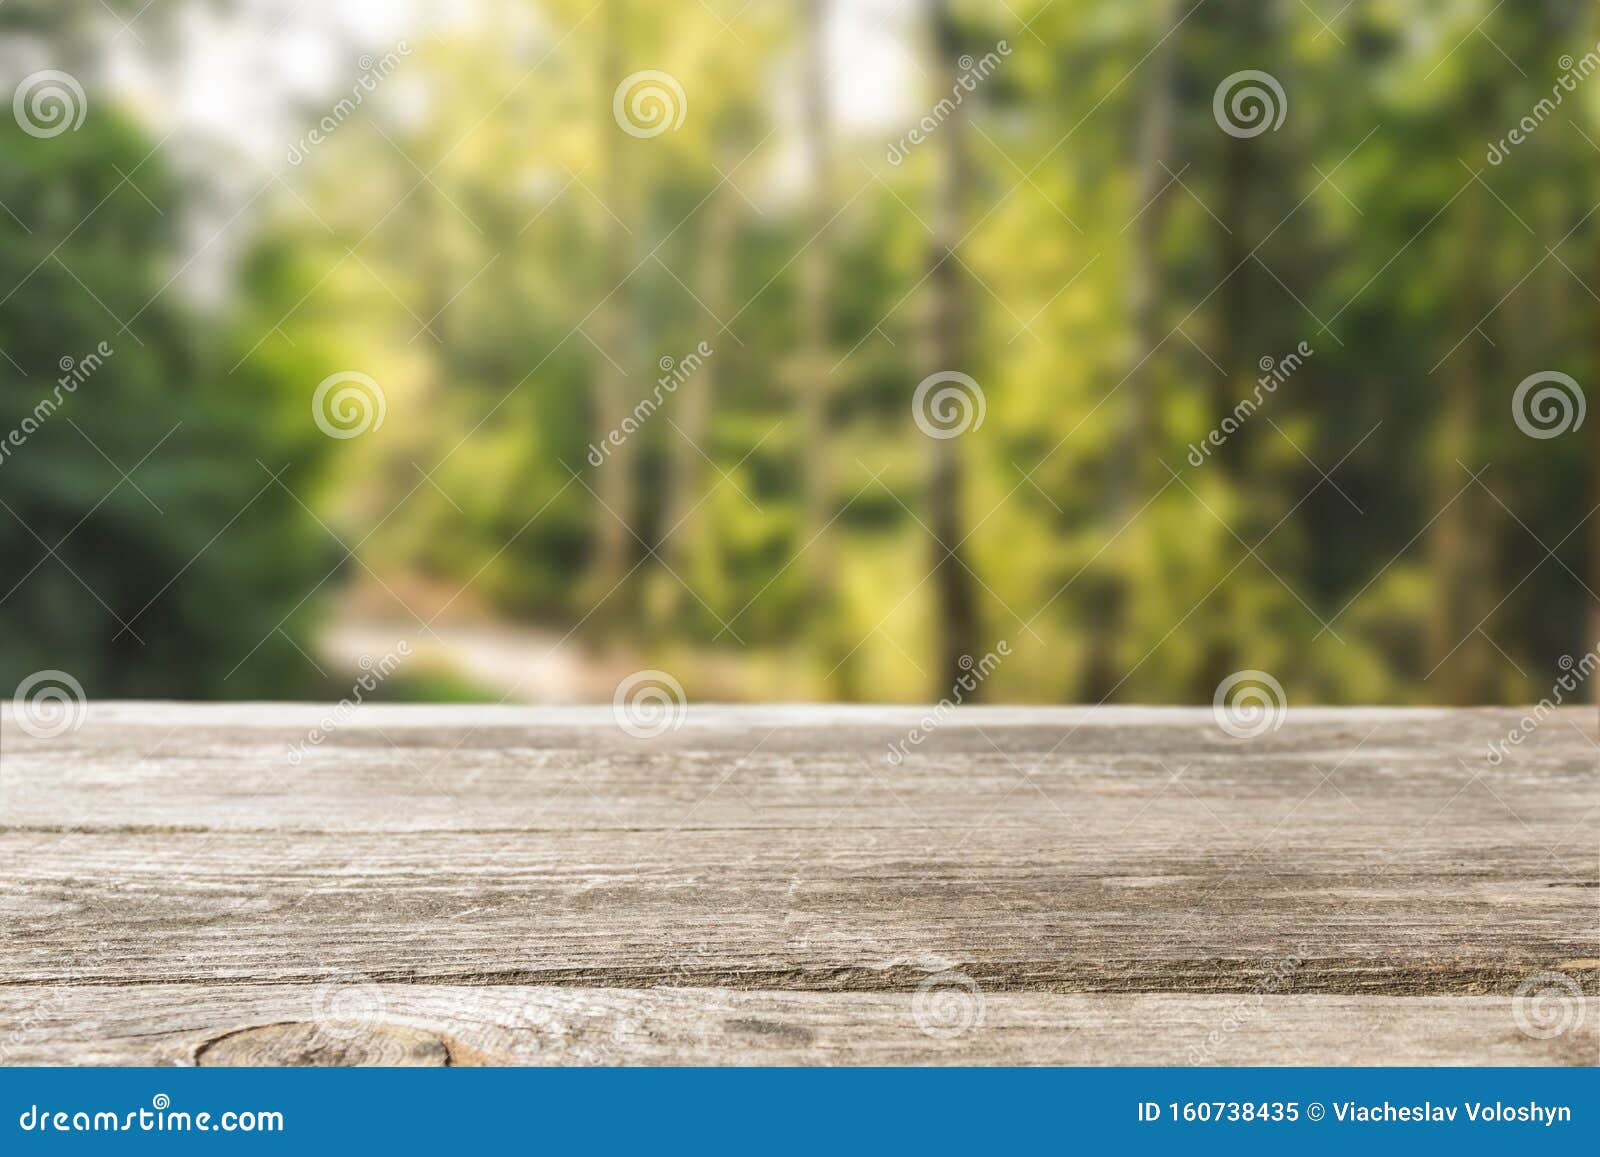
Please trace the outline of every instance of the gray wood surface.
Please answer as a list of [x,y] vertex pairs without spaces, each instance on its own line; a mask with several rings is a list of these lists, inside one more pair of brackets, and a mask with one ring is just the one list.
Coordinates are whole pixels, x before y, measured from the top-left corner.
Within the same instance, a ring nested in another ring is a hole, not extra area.
[[645,741],[623,733],[609,709],[362,707],[296,763],[289,756],[328,708],[92,703],[83,727],[51,739],[30,738],[0,709],[0,1060],[9,1063],[1600,1063],[1600,753],[1593,710],[1560,711],[1496,766],[1485,755],[1521,718],[1509,711],[1291,710],[1282,729],[1247,741],[1229,737],[1206,709],[959,709],[896,766],[886,754],[926,713],[913,708],[690,707],[681,728]]
[[1578,1031],[1538,1040],[1518,1030],[1509,997],[1399,997],[1002,993],[984,995],[982,1017],[963,1035],[930,1037],[916,1022],[912,994],[780,992],[711,988],[601,989],[555,986],[380,985],[362,989],[351,1003],[365,1015],[345,1020],[330,1015],[318,989],[287,985],[184,984],[125,989],[68,986],[0,992],[0,1018],[20,1026],[7,1059],[12,1064],[582,1064],[1224,1064],[1593,1064],[1594,1039]]

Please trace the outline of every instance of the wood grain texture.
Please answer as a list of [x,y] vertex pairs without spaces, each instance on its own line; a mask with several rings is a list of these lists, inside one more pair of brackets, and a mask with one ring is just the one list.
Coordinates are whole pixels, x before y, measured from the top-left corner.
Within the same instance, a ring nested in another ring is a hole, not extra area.
[[1510,997],[1191,996],[986,993],[969,1032],[932,1036],[918,1025],[914,994],[824,993],[668,988],[647,991],[539,986],[381,985],[361,990],[359,1019],[330,1018],[328,997],[312,985],[150,985],[136,990],[60,986],[37,993],[0,992],[0,1019],[19,1025],[0,1048],[12,1064],[414,1064],[418,1065],[815,1064],[927,1065],[1270,1064],[1593,1064],[1600,1029],[1593,1025],[1547,1038],[1531,1037],[1518,1029]]
[[[1314,1041],[1308,1064],[1361,1056],[1422,1063],[1596,1063],[1600,959],[1600,752],[1592,709],[1557,712],[1496,765],[1485,754],[1521,717],[1508,711],[1293,710],[1281,730],[1246,742],[1226,736],[1206,709],[959,709],[896,764],[887,754],[926,714],[913,708],[691,708],[681,728],[647,741],[626,736],[607,709],[366,707],[291,758],[328,709],[285,705],[94,704],[82,728],[47,741],[26,736],[0,708],[0,1027],[46,1008],[53,1030],[2,1059],[102,1062],[165,1037],[212,1058],[278,1056],[309,1063],[513,1061],[517,1063],[942,1063],[955,1055],[905,1011],[931,977],[954,973],[982,1000],[986,1018],[954,1040],[960,1055],[987,1063],[1300,1063],[1291,1042]],[[1520,1032],[1507,1001],[1546,972],[1562,974],[1560,996],[1588,1021],[1546,1040]],[[386,1015],[332,1044],[305,1002],[315,993],[380,994]],[[588,1028],[551,1040],[510,1015],[515,1008],[636,1026],[602,1059]],[[1196,1032],[1241,1003],[1268,1010],[1224,1034],[1236,1058],[1192,1056]],[[1374,1023],[1395,1027],[1394,1039],[1373,1050]],[[958,1013],[973,994],[936,988]]]

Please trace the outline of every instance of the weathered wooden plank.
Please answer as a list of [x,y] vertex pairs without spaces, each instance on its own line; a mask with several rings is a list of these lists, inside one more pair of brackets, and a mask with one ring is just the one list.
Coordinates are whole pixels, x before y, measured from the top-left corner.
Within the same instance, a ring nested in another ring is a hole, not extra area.
[[118,989],[74,987],[0,989],[0,1061],[15,1064],[643,1064],[1156,1064],[1461,1065],[1593,1064],[1600,1058],[1600,1028],[1591,1023],[1542,1038],[1522,1031],[1512,999],[1500,997],[1137,996],[983,992],[958,996],[942,1019],[911,994],[753,992],[722,989],[625,990],[506,986],[370,985],[352,989],[259,985],[163,985]]
[[1395,832],[1284,825],[1270,844],[1198,821],[1112,842],[1066,829],[975,829],[962,835],[914,830],[447,833],[67,833],[16,831],[0,834],[0,910],[12,935],[0,949],[0,976],[9,981],[299,980],[354,973],[392,980],[645,985],[664,982],[802,989],[912,988],[927,972],[958,967],[998,989],[1177,991],[1250,989],[1274,963],[1294,956],[1293,990],[1422,993],[1511,991],[1527,973],[1595,956],[1594,848],[1507,843],[1500,828],[1462,825],[1397,846],[1374,843]]
[[289,753],[328,712],[315,707],[95,704],[82,729],[50,740],[31,739],[10,723],[8,703],[0,712],[0,824],[11,827],[410,830],[644,829],[1058,826],[1115,832],[1190,823],[1230,824],[1266,835],[1280,818],[1339,827],[1376,819],[1398,831],[1461,821],[1500,824],[1514,839],[1521,822],[1550,826],[1553,840],[1585,836],[1578,824],[1593,805],[1599,752],[1593,710],[1565,710],[1548,720],[1498,768],[1485,759],[1489,743],[1503,739],[1520,716],[1509,711],[1294,711],[1282,731],[1245,742],[1228,737],[1204,709],[959,709],[896,767],[887,754],[926,714],[911,708],[690,708],[682,729],[645,741],[623,734],[608,709],[364,707],[294,764]]
[[[1488,1022],[1473,993],[1507,994],[1544,971],[1593,994],[1600,984],[1595,713],[1557,712],[1496,765],[1484,753],[1519,723],[1514,711],[1294,711],[1281,731],[1241,743],[1198,710],[960,709],[896,764],[885,756],[924,716],[918,709],[695,708],[680,729],[644,742],[623,734],[607,709],[364,708],[296,762],[287,753],[326,712],[308,707],[95,704],[83,728],[45,741],[0,724],[0,1009],[37,1009],[43,999],[99,1018],[134,1009],[152,1038],[287,1022],[300,1026],[225,1037],[211,1057],[329,1048],[291,1007],[310,982],[369,983],[418,997],[467,991],[478,1005],[518,993],[537,1006],[607,1008],[624,1020],[678,999],[749,1011],[722,1021],[786,1026],[803,1011],[838,1030],[836,1055],[781,1029],[748,1028],[743,1059],[923,1059],[930,1045],[885,1022],[928,978],[953,969],[1020,1024],[1057,1025],[1073,1064],[1129,1034],[1127,1017],[1152,1016],[1174,1042],[1192,1039],[1166,1023],[1189,1006],[1138,1001],[1267,1002],[1298,1026],[1312,1007],[1365,1016],[1429,1008],[1439,1061],[1569,1057],[1572,1041],[1531,1045]],[[373,1043],[425,1064],[491,1054],[533,1059],[495,1010],[478,1037],[456,1035],[443,996]],[[703,1041],[707,1013],[680,1011],[643,1034],[630,1060],[709,1059],[741,1034]],[[122,1038],[87,1025],[58,1034],[69,1057],[93,1058]],[[1021,1028],[969,1059],[1050,1060]],[[202,1025],[145,998],[171,987],[215,1014]],[[1282,1063],[1298,1058],[1275,1026],[1255,1055]],[[1321,1056],[1367,1055],[1332,1026]],[[1120,1043],[1129,1060],[1179,1060],[1170,1049]]]

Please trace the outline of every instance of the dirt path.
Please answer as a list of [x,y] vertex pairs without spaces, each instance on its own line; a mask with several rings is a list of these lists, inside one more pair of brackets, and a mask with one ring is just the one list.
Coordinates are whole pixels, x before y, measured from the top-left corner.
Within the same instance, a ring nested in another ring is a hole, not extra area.
[[550,631],[505,624],[436,624],[424,632],[415,622],[352,617],[336,619],[320,636],[318,656],[341,671],[356,672],[394,652],[403,640],[413,653],[405,662],[410,671],[448,672],[511,702],[545,704],[608,702],[617,683],[629,668],[595,661],[575,640]]

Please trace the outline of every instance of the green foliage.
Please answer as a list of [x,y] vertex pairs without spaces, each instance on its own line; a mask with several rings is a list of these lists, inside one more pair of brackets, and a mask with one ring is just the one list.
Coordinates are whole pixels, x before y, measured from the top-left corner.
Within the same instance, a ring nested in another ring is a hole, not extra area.
[[[1338,11],[1293,0],[956,4],[955,48],[979,58],[1006,39],[1003,63],[902,165],[884,160],[892,131],[833,122],[828,185],[812,187],[805,164],[801,6],[508,0],[415,45],[398,72],[295,171],[246,248],[227,326],[178,306],[167,291],[181,192],[139,135],[100,108],[82,131],[45,142],[0,133],[0,197],[31,229],[0,252],[0,345],[16,364],[0,416],[9,429],[50,389],[56,362],[110,340],[114,355],[0,471],[16,590],[0,603],[6,672],[71,665],[97,693],[208,695],[304,693],[316,611],[336,589],[372,588],[396,621],[428,616],[394,589],[441,591],[433,609],[505,617],[670,666],[697,697],[925,699],[948,692],[935,669],[943,621],[929,576],[931,443],[912,422],[911,395],[923,376],[939,174],[958,149],[962,163],[957,291],[970,361],[988,416],[954,445],[964,470],[957,521],[985,638],[1014,650],[983,690],[990,700],[1204,702],[1232,670],[1273,670],[1298,702],[1516,701],[1545,693],[1561,656],[1589,649],[1584,515],[1594,465],[1588,431],[1539,442],[1511,421],[1511,391],[1531,372],[1562,369],[1596,391],[1598,80],[1591,79],[1503,165],[1484,155],[1600,37],[1590,7],[1573,1],[1387,0]],[[387,422],[356,440],[325,440],[308,419],[315,383],[347,369],[371,374],[385,391]],[[644,139],[621,132],[611,102],[621,76],[646,68],[678,77],[688,102],[681,128]],[[1212,95],[1240,70],[1270,71],[1288,96],[1282,128],[1242,140],[1220,129]],[[609,433],[602,388],[615,366],[629,413],[701,341],[716,352],[598,466],[589,454]],[[827,258],[826,357],[807,357],[806,285],[816,252]],[[625,577],[599,575],[600,543],[617,516],[627,521]],[[472,695],[473,683],[430,672],[387,693]],[[1252,398],[1261,405],[1197,466],[1189,452]],[[1313,351],[1263,398],[1257,379],[1303,345]],[[826,534],[808,523],[807,478],[825,479]],[[826,438],[809,434],[803,411],[822,397]],[[820,600],[811,560],[822,554],[835,588]],[[917,118],[944,96],[931,81],[911,102]]]
[[0,600],[0,680],[10,686],[42,667],[69,670],[92,695],[196,697],[281,695],[305,686],[309,667],[289,640],[305,626],[301,595],[332,561],[295,501],[272,478],[294,488],[310,464],[316,445],[282,416],[305,408],[305,390],[263,360],[227,373],[229,348],[168,290],[180,201],[174,181],[143,135],[104,109],[78,131],[42,141],[12,130],[0,134],[0,199],[18,219],[0,256],[0,280],[10,291],[0,309],[0,339],[9,379],[0,395],[0,427],[10,435],[0,467],[0,556],[5,557],[5,597]]

